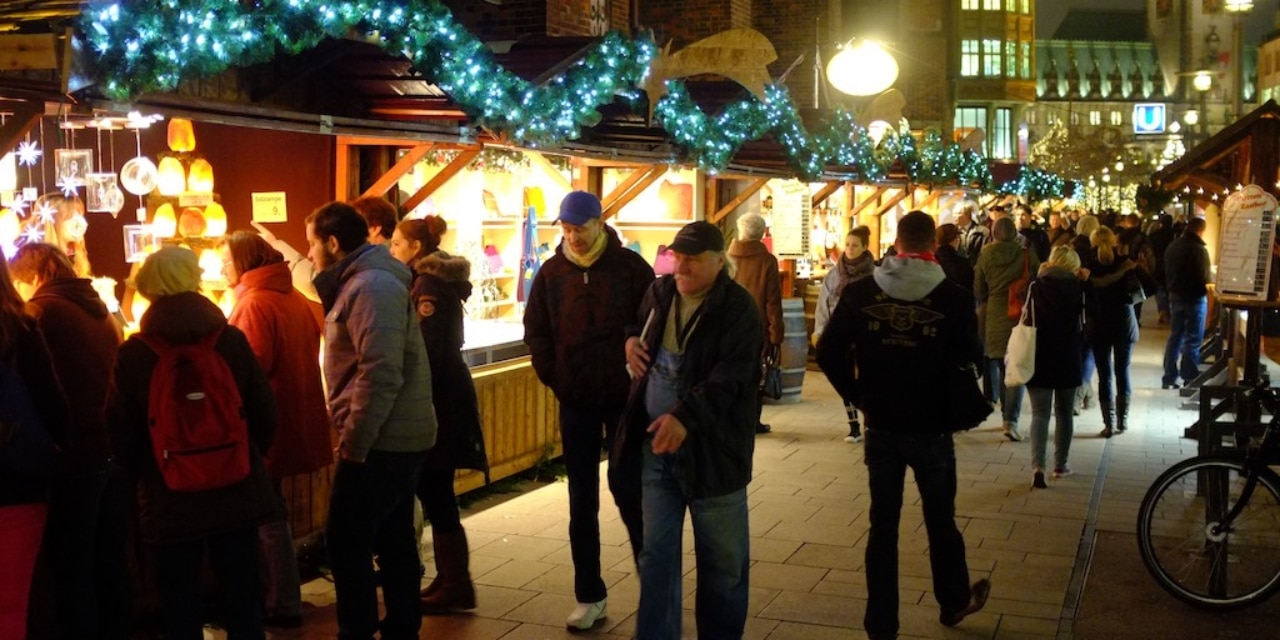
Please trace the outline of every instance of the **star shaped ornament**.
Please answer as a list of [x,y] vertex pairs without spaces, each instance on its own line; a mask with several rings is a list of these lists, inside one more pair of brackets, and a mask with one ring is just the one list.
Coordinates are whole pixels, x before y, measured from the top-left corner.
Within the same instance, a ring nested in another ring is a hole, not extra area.
[[19,218],[26,216],[26,209],[29,203],[19,194],[8,206]]
[[36,142],[27,140],[20,143],[16,151],[18,158],[19,164],[29,166],[34,166],[38,161],[43,152],[38,147]]
[[36,244],[44,242],[44,234],[43,225],[35,224],[29,224],[23,232],[21,237],[25,244]]
[[42,202],[33,209],[32,213],[36,220],[44,224],[53,224],[58,210],[48,202]]
[[76,197],[78,187],[84,184],[80,180],[69,178],[64,178],[57,183],[57,185],[61,190],[65,197],[69,198]]

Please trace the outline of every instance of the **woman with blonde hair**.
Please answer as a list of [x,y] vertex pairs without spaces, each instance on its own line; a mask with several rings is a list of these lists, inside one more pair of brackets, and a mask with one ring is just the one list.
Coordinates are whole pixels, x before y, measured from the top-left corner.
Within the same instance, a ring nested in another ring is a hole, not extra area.
[[[1088,341],[1098,370],[1098,397],[1104,425],[1100,435],[1105,438],[1126,431],[1131,389],[1129,371],[1132,349],[1138,338],[1138,322],[1126,287],[1125,276],[1137,264],[1128,257],[1117,253],[1118,237],[1110,228],[1102,227],[1093,232],[1091,242],[1097,253],[1085,264],[1091,274],[1088,304]],[[1115,396],[1112,389],[1111,380],[1113,372],[1115,377]]]
[[1033,479],[1033,488],[1045,488],[1046,444],[1049,418],[1051,413],[1055,416],[1053,477],[1060,478],[1071,474],[1068,458],[1073,431],[1073,405],[1075,391],[1082,381],[1083,325],[1083,285],[1079,277],[1081,264],[1078,254],[1069,246],[1061,245],[1053,249],[1048,260],[1039,268],[1037,280],[1031,285],[1027,314],[1036,327],[1035,373],[1026,384],[1030,398],[1032,413],[1030,432]]

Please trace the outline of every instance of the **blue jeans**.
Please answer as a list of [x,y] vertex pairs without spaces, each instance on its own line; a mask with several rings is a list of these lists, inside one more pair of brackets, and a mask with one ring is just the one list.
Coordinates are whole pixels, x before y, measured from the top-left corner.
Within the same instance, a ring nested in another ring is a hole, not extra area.
[[697,575],[695,612],[698,638],[703,640],[738,639],[743,635],[748,610],[749,558],[748,514],[745,488],[724,495],[707,498],[693,498],[682,483],[683,449],[674,454],[654,455],[651,438],[643,442],[643,510],[644,542],[640,560],[641,595],[636,622],[637,640],[670,640],[681,638],[682,594],[682,532],[686,508],[692,519]]
[[1073,409],[1076,387],[1057,388],[1037,387],[1028,387],[1032,411],[1030,438],[1033,469],[1043,471],[1045,466],[1048,424],[1051,410],[1055,418],[1054,441],[1054,470],[1061,470],[1067,468],[1070,446],[1073,433]]
[[1164,355],[1164,370],[1162,383],[1168,385],[1176,383],[1179,373],[1186,383],[1194,380],[1199,374],[1199,348],[1202,340],[1207,309],[1207,297],[1190,299],[1170,297],[1170,333]]
[[870,527],[865,555],[868,595],[864,626],[869,634],[896,634],[899,628],[898,557],[898,535],[906,468],[912,469],[921,501],[928,540],[934,596],[944,613],[954,613],[967,606],[970,596],[969,579],[963,538],[955,523],[956,468],[953,442],[950,434],[922,434],[898,433],[881,429],[867,429],[864,442],[864,460],[869,472],[868,482],[871,499]]
[[1098,395],[1099,401],[1109,401],[1113,400],[1111,380],[1114,372],[1115,378],[1115,393],[1120,396],[1131,396],[1131,388],[1129,371],[1133,347],[1133,343],[1123,341],[1112,344],[1098,344],[1093,347],[1094,358],[1097,363],[1098,377]]
[[[383,640],[417,639],[421,621],[419,594],[421,574],[414,524],[414,503],[419,471],[426,452],[389,452],[376,450],[369,453],[364,464],[340,460],[334,473],[326,533],[326,542],[337,600],[338,637],[342,640],[371,640],[380,629]],[[375,553],[381,570],[386,619],[379,625],[375,572],[372,565]]]
[[220,606],[223,611],[228,640],[262,640],[265,636],[261,614],[258,584],[258,556],[256,528],[250,527],[187,542],[155,545],[157,576],[167,640],[201,640],[203,633],[202,601],[200,595],[200,575],[206,544],[209,552],[209,564],[215,573]]
[[283,515],[283,519],[260,525],[258,529],[259,544],[262,558],[264,600],[264,611],[269,616],[296,616],[302,614],[301,581],[289,516],[282,491],[282,478],[272,478],[278,505],[278,512]]
[[[574,587],[577,601],[586,603],[597,602],[606,598],[607,592],[601,573],[599,511],[600,483],[600,466],[602,450],[611,446],[613,434],[619,423],[622,407],[604,410],[578,408],[560,404],[560,428],[569,495],[569,534],[571,554],[574,567]],[[627,480],[619,476],[619,483],[610,482],[610,488],[622,520],[628,531],[634,557],[638,557],[643,534],[639,487],[634,479]]]
[[992,381],[992,386],[1001,407],[1002,422],[1016,426],[1020,417],[1021,405],[1024,393],[1024,387],[1020,386],[1014,387],[1005,387],[1004,380],[1006,370],[1003,357],[999,358],[987,358],[987,378]]

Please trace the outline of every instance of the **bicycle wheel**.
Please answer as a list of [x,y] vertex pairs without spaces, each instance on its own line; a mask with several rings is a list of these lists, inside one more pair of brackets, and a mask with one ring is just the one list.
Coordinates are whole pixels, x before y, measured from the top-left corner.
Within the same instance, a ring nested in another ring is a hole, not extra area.
[[1280,479],[1271,470],[1264,470],[1252,495],[1227,532],[1215,533],[1213,528],[1239,500],[1245,481],[1242,459],[1220,456],[1204,456],[1180,462],[1161,474],[1148,491],[1141,504],[1138,519],[1138,543],[1144,564],[1164,589],[1185,602],[1203,608],[1226,610],[1245,607],[1263,601],[1280,586]]

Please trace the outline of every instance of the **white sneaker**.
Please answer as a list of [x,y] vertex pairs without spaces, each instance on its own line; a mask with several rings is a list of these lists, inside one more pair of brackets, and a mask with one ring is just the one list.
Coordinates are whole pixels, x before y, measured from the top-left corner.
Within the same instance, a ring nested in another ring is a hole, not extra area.
[[1019,442],[1023,440],[1023,437],[1015,424],[1005,423],[1004,426],[1003,433],[1010,441]]
[[592,603],[585,603],[579,602],[574,609],[566,619],[566,626],[572,629],[587,630],[593,627],[597,620],[603,619],[607,617],[606,604],[608,599],[604,599],[600,601]]
[[860,435],[854,436],[856,435],[850,435],[843,438],[846,443],[856,444],[862,442],[862,436]]

